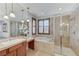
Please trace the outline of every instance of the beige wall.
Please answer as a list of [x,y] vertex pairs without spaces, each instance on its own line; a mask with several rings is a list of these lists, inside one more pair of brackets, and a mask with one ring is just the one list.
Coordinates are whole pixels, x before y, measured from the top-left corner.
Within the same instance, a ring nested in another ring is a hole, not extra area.
[[75,51],[78,56],[79,54],[79,9],[76,10],[76,11],[71,14],[70,25],[70,42],[71,48]]
[[57,17],[55,17],[55,44],[60,46],[60,18],[62,17],[59,16]]

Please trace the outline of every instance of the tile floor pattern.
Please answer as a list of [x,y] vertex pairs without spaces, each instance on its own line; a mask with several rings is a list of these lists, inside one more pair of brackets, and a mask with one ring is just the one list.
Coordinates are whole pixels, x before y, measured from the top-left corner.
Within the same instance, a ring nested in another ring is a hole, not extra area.
[[[63,47],[62,51],[62,55],[60,53],[60,49],[57,45],[55,48],[55,56],[75,56],[77,55],[69,48],[67,48]],[[29,49],[27,53],[27,56],[54,56],[52,55],[51,55],[45,52],[41,51],[35,51],[31,49]]]
[[31,49],[29,49],[27,53],[27,56],[49,56],[51,55],[45,52],[39,51],[35,51]]

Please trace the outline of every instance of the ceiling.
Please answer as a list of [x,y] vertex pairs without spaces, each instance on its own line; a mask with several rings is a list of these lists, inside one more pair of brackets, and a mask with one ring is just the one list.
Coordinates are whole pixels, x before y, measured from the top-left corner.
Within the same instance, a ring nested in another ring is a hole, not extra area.
[[[71,3],[39,3],[35,4],[19,4],[25,8],[28,7],[30,7],[30,13],[31,13],[37,16],[38,17],[46,16],[51,15],[58,13],[66,12],[74,10],[76,7],[77,9],[77,5],[79,4]],[[62,8],[62,10],[59,10],[59,8]]]
[[[73,3],[14,3],[13,7],[14,6],[13,8],[16,15],[16,18],[21,19],[22,14],[21,10],[24,9],[24,11],[25,9],[24,14],[26,14],[27,7],[31,8],[29,10],[29,11],[31,14],[37,17],[40,17],[53,15],[59,13],[67,12],[72,11],[79,6],[77,5],[79,4]],[[5,15],[5,4],[4,3],[0,3],[0,17]],[[8,16],[11,11],[11,3],[8,3],[7,5],[8,9],[7,7],[8,11],[7,14],[8,12]],[[59,8],[62,8],[60,11]],[[25,15],[24,17],[26,17]]]

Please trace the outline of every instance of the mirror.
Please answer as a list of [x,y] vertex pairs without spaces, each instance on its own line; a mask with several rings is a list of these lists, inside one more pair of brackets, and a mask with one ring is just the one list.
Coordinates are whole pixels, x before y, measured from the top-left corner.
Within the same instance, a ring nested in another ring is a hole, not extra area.
[[28,24],[30,24],[26,21],[23,22],[23,23],[19,21],[20,22],[16,21],[18,22],[14,21],[11,21],[10,24],[10,28],[11,36],[27,36],[29,33],[29,28]]

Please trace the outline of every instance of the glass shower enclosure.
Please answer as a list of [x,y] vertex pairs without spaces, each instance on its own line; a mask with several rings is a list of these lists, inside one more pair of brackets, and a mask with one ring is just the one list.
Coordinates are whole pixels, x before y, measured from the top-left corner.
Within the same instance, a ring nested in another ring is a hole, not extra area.
[[59,16],[55,17],[55,21],[54,19],[55,23],[55,27],[54,25],[55,29],[55,33],[54,34],[55,40],[54,38],[55,46],[55,55],[61,55],[65,56],[72,55],[71,53],[70,44],[70,32],[69,27],[70,29],[69,25],[70,27],[69,22],[70,22],[69,19],[69,15],[65,15],[67,16]]

